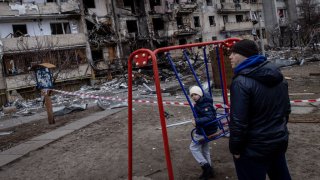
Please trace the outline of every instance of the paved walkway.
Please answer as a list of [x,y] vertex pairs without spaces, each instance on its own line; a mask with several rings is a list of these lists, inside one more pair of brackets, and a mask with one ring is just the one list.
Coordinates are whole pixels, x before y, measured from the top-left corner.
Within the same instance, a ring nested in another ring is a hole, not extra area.
[[115,109],[107,110],[100,112],[92,114],[86,117],[73,122],[62,127],[56,129],[52,131],[33,138],[27,141],[7,150],[2,152],[0,152],[0,167],[5,165],[27,154],[32,151],[36,150],[64,136],[69,134],[90,124],[108,116],[128,108],[118,108],[120,109]]

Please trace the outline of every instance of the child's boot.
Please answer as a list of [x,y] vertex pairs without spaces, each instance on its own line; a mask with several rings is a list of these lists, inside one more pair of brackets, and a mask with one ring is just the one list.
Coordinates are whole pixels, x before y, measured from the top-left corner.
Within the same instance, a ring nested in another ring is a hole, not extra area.
[[199,179],[204,180],[208,180],[209,178],[213,178],[214,176],[214,172],[211,166],[209,166],[211,165],[207,163],[205,164],[202,166],[201,166],[203,170],[203,172],[201,176],[200,175]]

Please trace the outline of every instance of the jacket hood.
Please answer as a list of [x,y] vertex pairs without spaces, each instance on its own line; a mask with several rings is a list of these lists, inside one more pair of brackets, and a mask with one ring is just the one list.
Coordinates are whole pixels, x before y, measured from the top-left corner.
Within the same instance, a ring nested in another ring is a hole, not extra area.
[[240,71],[238,75],[243,75],[247,77],[249,77],[258,81],[267,86],[272,87],[277,85],[283,81],[283,76],[279,69],[273,64],[271,62],[267,61],[266,61],[254,67],[249,67],[244,69]]

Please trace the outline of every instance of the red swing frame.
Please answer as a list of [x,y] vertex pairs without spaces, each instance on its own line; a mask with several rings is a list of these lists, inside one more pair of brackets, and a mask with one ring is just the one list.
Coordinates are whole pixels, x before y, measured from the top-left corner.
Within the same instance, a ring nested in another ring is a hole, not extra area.
[[[165,47],[157,49],[153,51],[146,49],[141,49],[137,50],[130,54],[128,61],[128,180],[132,180],[132,154],[133,156],[132,149],[133,145],[132,143],[133,139],[132,134],[133,131],[132,118],[133,99],[132,94],[132,61],[134,61],[136,66],[141,67],[147,65],[151,61],[152,61],[154,76],[157,98],[162,133],[164,149],[166,159],[166,163],[168,171],[168,178],[172,180],[174,179],[173,170],[170,156],[169,143],[166,126],[163,104],[160,85],[159,74],[156,55],[162,52],[167,52],[171,50],[183,49],[187,48],[203,46],[212,45],[218,45],[220,49],[220,52],[223,52],[223,47],[229,48],[236,42],[241,39],[235,38],[230,38],[225,40],[215,41],[196,43],[181,45]],[[222,72],[222,76],[224,89],[225,101],[229,107],[227,95],[225,70],[224,63],[223,53],[220,53],[221,66]]]

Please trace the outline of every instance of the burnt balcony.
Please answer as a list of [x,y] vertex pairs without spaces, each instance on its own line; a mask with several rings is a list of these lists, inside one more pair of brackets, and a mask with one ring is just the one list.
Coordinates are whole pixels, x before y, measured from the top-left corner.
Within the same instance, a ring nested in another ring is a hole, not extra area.
[[198,4],[196,3],[187,3],[185,4],[179,4],[177,8],[178,9],[177,12],[178,15],[185,15],[193,13],[198,7]]
[[25,19],[37,17],[45,18],[48,16],[53,16],[57,17],[64,16],[67,14],[78,15],[80,15],[80,10],[79,3],[75,1],[70,1],[66,2],[62,2],[60,5],[56,3],[34,3],[36,4],[30,3],[17,4],[15,3],[0,3],[0,19],[7,19],[9,20],[13,18],[16,19]]
[[29,52],[45,49],[54,49],[52,50],[78,47],[82,47],[86,45],[86,39],[85,34],[81,33],[76,33],[78,34],[67,34],[55,35],[51,35],[32,37],[24,37],[8,38],[4,38],[0,39],[3,43],[4,49],[4,53]]
[[179,26],[178,29],[178,31],[175,31],[173,35],[176,36],[189,36],[194,35],[198,33],[198,30],[192,28],[188,26]]
[[[254,27],[252,22],[250,21],[246,21],[242,22],[233,22],[225,23],[225,25],[222,30],[223,31],[227,32],[234,31],[235,31],[252,30],[253,28]],[[264,22],[261,22],[261,26],[264,27],[265,27]]]
[[221,14],[230,13],[242,12],[246,12],[254,10],[261,10],[262,8],[262,4],[260,3],[256,3],[252,4],[248,3],[220,3],[216,5],[217,11],[217,12]]

